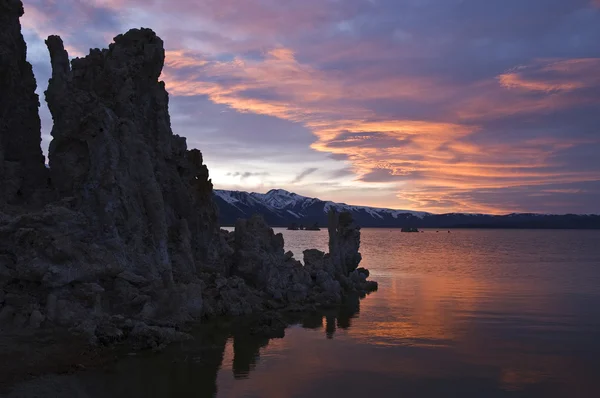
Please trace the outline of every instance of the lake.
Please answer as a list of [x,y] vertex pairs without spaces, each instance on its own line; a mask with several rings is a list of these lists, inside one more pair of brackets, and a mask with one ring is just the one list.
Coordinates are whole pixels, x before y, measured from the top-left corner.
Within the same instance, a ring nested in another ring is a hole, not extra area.
[[[144,353],[125,358],[112,369],[101,372],[84,372],[75,376],[80,386],[94,396],[138,397],[417,397],[600,397],[600,231],[533,230],[427,230],[423,233],[402,233],[398,230],[363,229],[362,236],[363,265],[371,270],[371,278],[379,282],[379,290],[354,305],[327,314],[299,319],[299,325],[287,328],[285,338],[271,340],[251,338],[240,331],[232,332],[218,323],[205,325],[196,342],[171,347],[161,354]],[[300,258],[303,249],[318,248],[327,251],[327,232],[289,231],[278,229],[285,235],[286,247]]]

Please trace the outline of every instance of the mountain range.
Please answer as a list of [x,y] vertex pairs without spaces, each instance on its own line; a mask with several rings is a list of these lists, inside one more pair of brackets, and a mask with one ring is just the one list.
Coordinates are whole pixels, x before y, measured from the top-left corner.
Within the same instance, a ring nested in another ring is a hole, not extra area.
[[332,207],[338,211],[349,211],[361,227],[375,227],[398,228],[406,227],[427,228],[489,228],[590,229],[600,229],[600,215],[584,215],[568,214],[564,215],[521,213],[516,213],[505,215],[497,215],[458,213],[437,214],[407,210],[390,209],[351,205],[302,196],[282,189],[274,189],[264,194],[225,190],[214,190],[214,196],[219,208],[221,226],[233,226],[238,218],[247,218],[255,214],[261,214],[272,227],[285,227],[294,224],[307,226],[317,224],[323,226],[327,225],[327,214]]

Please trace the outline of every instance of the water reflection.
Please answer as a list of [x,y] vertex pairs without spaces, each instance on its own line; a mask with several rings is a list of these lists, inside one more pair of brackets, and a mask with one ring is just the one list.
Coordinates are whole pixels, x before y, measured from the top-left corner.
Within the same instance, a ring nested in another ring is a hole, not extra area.
[[[340,308],[327,312],[289,315],[292,326],[285,330],[285,337],[272,339],[251,335],[254,319],[231,319],[208,323],[195,330],[195,341],[170,347],[161,354],[146,353],[125,358],[106,371],[80,373],[69,377],[85,395],[70,395],[77,397],[265,397],[430,397],[557,397],[600,398],[600,276],[600,233],[591,231],[457,231],[450,234],[398,234],[377,230],[364,230],[362,250],[365,263],[381,286],[379,291],[360,301],[356,298]],[[298,245],[289,249],[300,253],[305,246],[318,248],[321,243],[319,232],[294,233],[299,239],[285,238]]]
[[[83,397],[130,397],[205,397],[228,396],[220,394],[217,384],[219,372],[228,370],[236,381],[250,380],[253,372],[261,360],[261,353],[272,342],[283,343],[283,339],[274,339],[250,333],[251,325],[256,321],[254,317],[211,321],[199,326],[194,332],[194,340],[170,347],[165,351],[157,354],[151,353],[143,353],[127,356],[111,368],[104,370],[77,374],[69,378],[67,383],[76,383],[78,392],[85,390],[85,395],[77,395]],[[328,339],[333,339],[338,329],[345,330],[350,327],[352,318],[358,316],[360,303],[357,297],[347,301],[342,307],[322,312],[285,314],[286,321],[293,325],[322,333]]]

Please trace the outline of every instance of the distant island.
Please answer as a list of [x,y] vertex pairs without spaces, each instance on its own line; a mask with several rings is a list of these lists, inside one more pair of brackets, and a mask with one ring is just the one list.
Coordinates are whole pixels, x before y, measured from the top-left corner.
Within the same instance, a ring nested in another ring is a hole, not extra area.
[[357,223],[363,227],[382,228],[444,228],[502,228],[525,229],[600,229],[600,215],[583,215],[569,214],[563,215],[520,213],[500,215],[458,213],[436,214],[406,210],[400,210],[351,205],[302,196],[282,189],[276,189],[264,194],[239,191],[215,190],[214,197],[219,209],[219,221],[222,226],[233,226],[238,218],[246,218],[254,214],[261,214],[271,226],[290,228],[293,224],[314,225],[327,225],[327,214],[330,209],[350,212]]
[[321,230],[318,223],[315,223],[311,225],[305,227],[303,223],[299,225],[297,223],[293,223],[286,229],[295,231],[299,230],[314,231],[319,231]]
[[417,229],[419,228],[410,227],[403,227],[401,230],[401,232],[410,233],[418,233],[421,232]]

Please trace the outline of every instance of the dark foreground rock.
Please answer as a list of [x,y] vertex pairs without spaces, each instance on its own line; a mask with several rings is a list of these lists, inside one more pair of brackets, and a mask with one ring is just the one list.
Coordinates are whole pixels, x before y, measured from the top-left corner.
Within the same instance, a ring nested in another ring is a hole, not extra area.
[[[368,272],[357,268],[360,261],[360,231],[348,214],[330,214],[330,254],[307,250],[303,264],[284,251],[283,235],[274,233],[259,216],[237,222],[235,232],[220,231],[208,170],[198,149],[188,150],[185,138],[172,134],[168,109],[168,97],[164,83],[158,80],[163,68],[165,53],[162,40],[150,29],[135,29],[116,37],[108,49],[93,49],[88,56],[70,61],[61,39],[52,35],[47,41],[53,73],[45,96],[54,121],[49,157],[49,177],[40,150],[38,104],[31,66],[25,62],[25,46],[18,28],[23,5],[17,0],[0,0],[1,18],[0,33],[1,57],[16,61],[2,64],[1,115],[18,113],[20,122],[3,118],[0,133],[0,192],[12,192],[0,199],[0,330],[13,330],[62,327],[88,337],[93,343],[107,345],[128,340],[138,348],[160,349],[170,342],[189,338],[180,328],[187,322],[209,316],[249,314],[283,310],[303,310],[340,303],[348,293],[363,295],[376,288],[375,282],[367,282]],[[262,325],[277,324],[277,318],[269,315]],[[19,97],[17,102],[7,101],[7,95]]]

